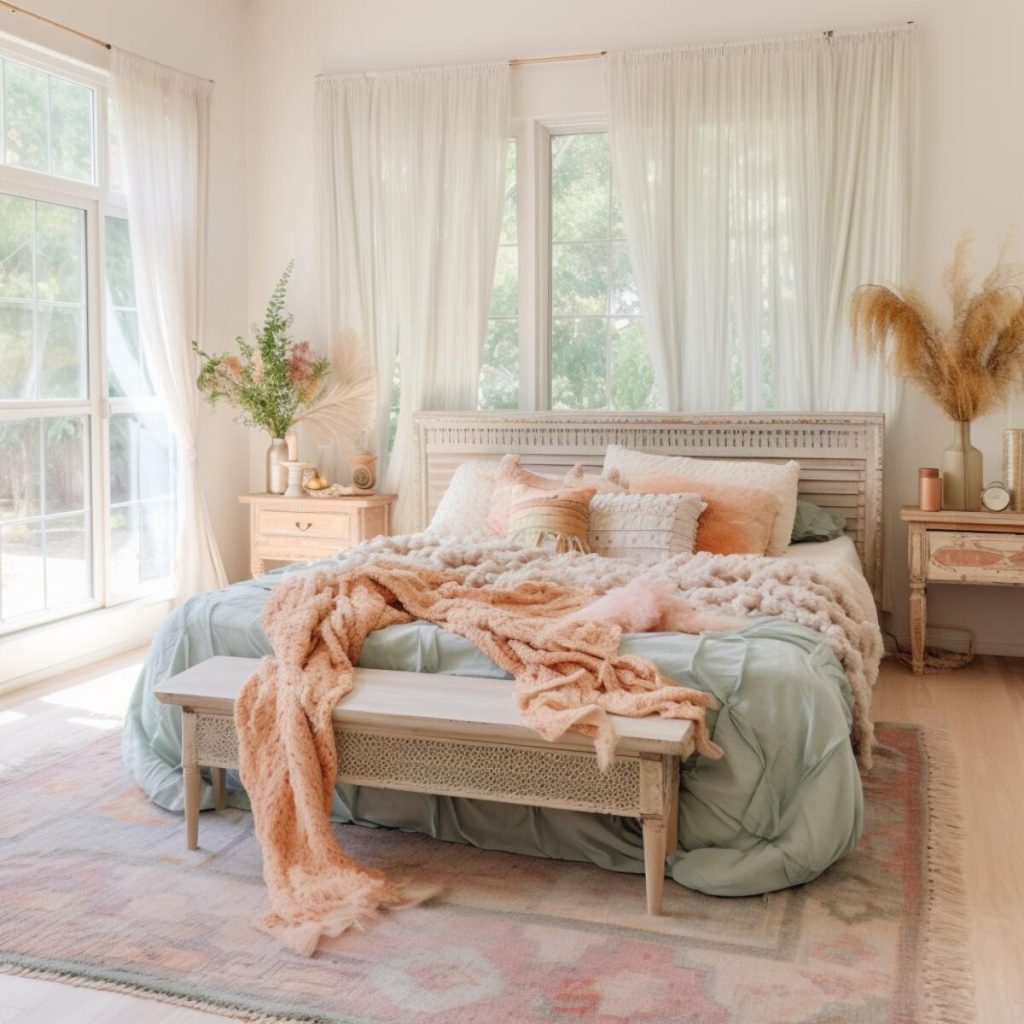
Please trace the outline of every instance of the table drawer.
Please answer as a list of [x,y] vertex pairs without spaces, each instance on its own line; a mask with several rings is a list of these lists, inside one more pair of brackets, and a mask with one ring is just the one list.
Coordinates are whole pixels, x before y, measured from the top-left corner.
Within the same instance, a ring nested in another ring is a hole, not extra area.
[[351,520],[351,514],[347,512],[313,512],[296,510],[295,512],[276,509],[261,509],[258,514],[257,530],[259,534],[269,537],[274,536],[285,536],[291,538],[326,538],[342,542],[350,540],[354,533]]
[[1016,585],[1024,584],[1024,535],[928,530],[927,534],[928,544],[927,575],[928,580]]

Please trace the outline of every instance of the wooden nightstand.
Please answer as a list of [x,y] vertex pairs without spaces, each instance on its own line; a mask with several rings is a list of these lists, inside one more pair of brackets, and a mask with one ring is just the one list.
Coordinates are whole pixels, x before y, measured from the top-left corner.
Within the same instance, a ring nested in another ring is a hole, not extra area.
[[910,584],[909,608],[913,672],[923,674],[927,608],[926,587],[929,582],[1005,586],[1024,586],[1024,513],[973,511],[950,511],[928,512],[912,506],[904,506],[901,512],[902,519],[909,524],[908,545]]
[[253,578],[264,574],[264,560],[301,561],[326,556],[370,538],[390,532],[391,508],[396,499],[396,495],[372,494],[334,498],[285,498],[278,495],[254,494],[240,496],[239,501],[250,506],[250,567]]

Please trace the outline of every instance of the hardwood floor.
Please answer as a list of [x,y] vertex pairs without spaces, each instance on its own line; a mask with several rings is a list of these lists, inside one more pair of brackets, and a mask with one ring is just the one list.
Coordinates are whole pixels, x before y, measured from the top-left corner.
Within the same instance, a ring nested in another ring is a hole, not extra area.
[[[875,695],[875,720],[914,722],[950,731],[960,762],[964,786],[967,845],[967,880],[972,906],[972,956],[975,967],[978,1024],[1018,1024],[1024,1020],[1024,701],[1024,660],[980,657],[968,668],[945,674],[916,677],[899,665],[886,661]],[[144,652],[139,652],[0,698],[0,773],[48,747],[72,744],[99,729],[118,728]],[[227,1018],[116,994],[0,974],[0,1024],[227,1024]]]

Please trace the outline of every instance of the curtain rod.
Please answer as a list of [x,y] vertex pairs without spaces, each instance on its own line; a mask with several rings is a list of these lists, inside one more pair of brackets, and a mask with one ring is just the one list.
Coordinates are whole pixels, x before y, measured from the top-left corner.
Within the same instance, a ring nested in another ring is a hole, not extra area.
[[112,49],[111,43],[62,23],[26,9],[3,1],[0,6],[11,13],[25,15],[36,20],[54,27],[108,50]]
[[[508,59],[509,66],[518,66],[558,62],[593,60],[607,56],[607,50],[570,54]],[[823,30],[821,34],[830,38],[834,37],[835,29]],[[914,25],[914,20],[906,21],[906,25]]]

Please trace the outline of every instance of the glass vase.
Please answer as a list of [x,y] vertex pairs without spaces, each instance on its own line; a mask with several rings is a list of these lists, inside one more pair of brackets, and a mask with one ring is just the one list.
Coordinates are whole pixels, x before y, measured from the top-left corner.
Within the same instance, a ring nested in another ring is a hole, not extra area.
[[273,438],[266,452],[266,492],[270,494],[283,495],[287,488],[287,469],[281,464],[288,460],[288,451],[287,444],[284,438]]
[[956,421],[954,425],[954,442],[943,452],[941,460],[943,503],[943,509],[963,511],[980,511],[983,479],[982,452],[971,444],[969,421]]

